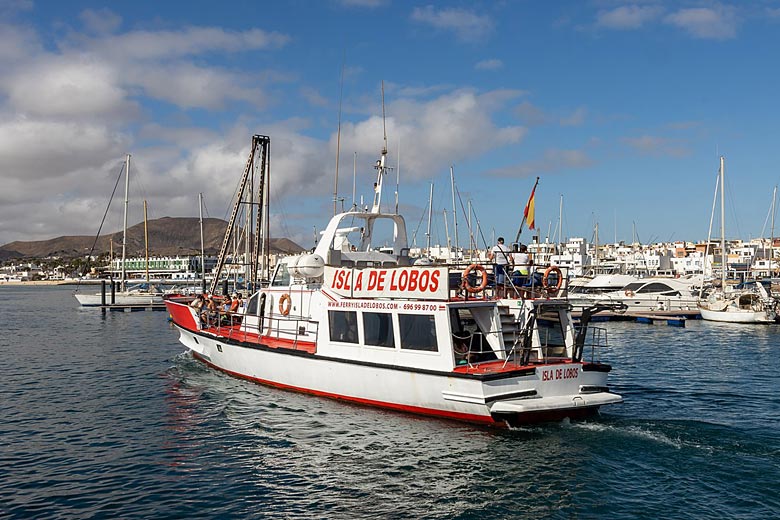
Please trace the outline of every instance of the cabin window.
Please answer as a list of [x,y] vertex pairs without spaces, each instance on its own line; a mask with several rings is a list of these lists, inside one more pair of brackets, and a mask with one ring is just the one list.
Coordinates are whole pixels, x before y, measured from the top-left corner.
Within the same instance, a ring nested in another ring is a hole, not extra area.
[[674,290],[669,286],[662,283],[649,283],[636,292],[641,293],[653,293],[664,292]]
[[257,313],[257,305],[259,294],[256,294],[251,297],[250,298],[247,304],[247,309],[246,314],[251,315],[256,315]]
[[562,357],[566,355],[566,331],[560,318],[559,314],[555,309],[544,313],[544,309],[539,309],[539,315],[536,321],[538,329],[539,338],[544,350],[546,356],[558,357]]
[[290,286],[290,275],[286,264],[282,263],[277,266],[276,272],[274,274],[271,286]]
[[330,341],[350,343],[358,343],[357,318],[357,313],[354,311],[329,311],[329,317]]
[[438,352],[437,340],[435,330],[435,320],[433,315],[405,314],[399,314],[399,319],[401,346],[402,349]]
[[365,340],[366,345],[395,348],[394,337],[394,333],[391,314],[383,313],[379,313],[363,312],[363,324]]

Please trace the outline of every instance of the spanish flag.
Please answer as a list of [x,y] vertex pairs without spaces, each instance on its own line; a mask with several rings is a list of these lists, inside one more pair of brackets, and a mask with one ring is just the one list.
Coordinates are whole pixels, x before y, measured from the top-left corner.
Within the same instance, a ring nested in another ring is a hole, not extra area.
[[[528,229],[535,230],[535,192],[536,184],[535,184],[531,194],[527,203],[524,210],[524,219],[527,225]],[[538,184],[538,178],[537,181]]]

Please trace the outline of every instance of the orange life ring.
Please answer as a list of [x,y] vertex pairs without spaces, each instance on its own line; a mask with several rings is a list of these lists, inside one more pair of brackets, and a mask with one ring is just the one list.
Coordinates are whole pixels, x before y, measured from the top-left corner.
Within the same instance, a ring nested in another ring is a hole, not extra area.
[[635,293],[631,290],[626,290],[624,294],[628,297],[633,297]]
[[280,297],[279,301],[279,305],[278,305],[280,313],[284,316],[289,315],[291,308],[291,298],[289,294],[285,293]]
[[[542,280],[542,286],[549,294],[554,295],[558,292],[561,287],[563,280],[563,276],[561,271],[559,267],[555,266],[549,266],[545,271]],[[548,280],[550,273],[556,273],[557,277],[557,283],[553,286],[550,285]]]
[[[482,291],[486,287],[488,279],[487,274],[486,268],[479,264],[471,264],[464,271],[462,277],[463,285],[467,292],[472,293],[476,293]],[[468,277],[472,271],[480,271],[482,279],[480,284],[476,287],[472,287],[469,283]]]

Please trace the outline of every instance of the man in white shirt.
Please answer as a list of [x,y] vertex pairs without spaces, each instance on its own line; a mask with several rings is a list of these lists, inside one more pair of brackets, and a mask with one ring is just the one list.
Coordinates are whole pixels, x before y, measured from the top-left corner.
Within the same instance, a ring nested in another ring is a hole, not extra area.
[[507,246],[504,245],[504,238],[500,236],[497,240],[497,244],[488,252],[488,259],[492,261],[495,280],[496,297],[503,299],[506,280],[506,271],[507,267],[510,263],[510,251]]

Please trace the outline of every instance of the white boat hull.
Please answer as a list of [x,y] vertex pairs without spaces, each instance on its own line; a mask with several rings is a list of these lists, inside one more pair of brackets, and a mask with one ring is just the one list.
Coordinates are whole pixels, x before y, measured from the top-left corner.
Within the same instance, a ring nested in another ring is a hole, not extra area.
[[[163,295],[155,294],[122,293],[118,291],[115,295],[113,304],[118,305],[130,306],[135,305],[140,305],[163,304]],[[101,293],[95,294],[75,294],[74,296],[79,302],[81,306],[99,306],[103,305],[103,297]],[[111,299],[111,293],[105,294],[105,304],[108,305],[112,304]]]
[[177,325],[181,335],[180,340],[200,360],[231,375],[275,387],[396,410],[480,423],[520,424],[565,418],[580,418],[595,414],[600,406],[622,402],[622,397],[606,390],[609,366],[563,361],[559,364],[546,364],[497,375],[483,376],[463,373],[414,369],[410,367],[386,366],[355,360],[324,357],[301,350],[293,352],[261,345],[247,345],[202,331],[192,331]]
[[710,321],[733,323],[773,323],[775,320],[774,313],[764,311],[736,310],[728,308],[721,310],[712,310],[701,307],[699,307],[702,319]]

